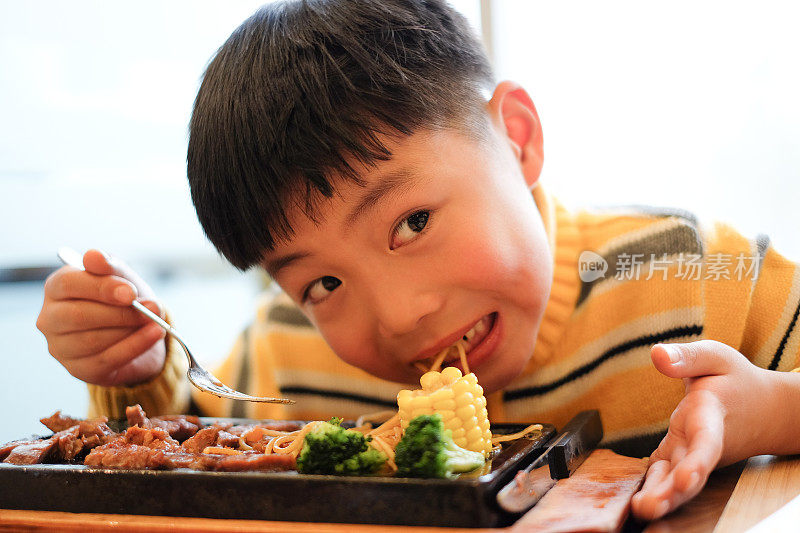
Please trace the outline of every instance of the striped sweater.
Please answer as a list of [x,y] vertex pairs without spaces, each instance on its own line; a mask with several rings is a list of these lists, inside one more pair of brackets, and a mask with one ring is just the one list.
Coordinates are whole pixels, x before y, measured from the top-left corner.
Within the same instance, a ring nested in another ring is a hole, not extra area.
[[[523,372],[504,390],[488,396],[489,418],[494,422],[548,422],[560,427],[580,409],[600,409],[605,431],[604,443],[621,453],[643,455],[654,449],[666,431],[670,415],[684,395],[683,382],[660,375],[650,363],[650,347],[656,343],[715,339],[736,348],[758,366],[784,372],[800,365],[800,267],[775,251],[764,234],[749,241],[725,223],[706,224],[683,210],[634,206],[570,211],[539,186],[532,192],[543,219],[554,262],[553,284],[532,357]],[[237,339],[231,352],[215,373],[224,382],[257,396],[288,396],[298,401],[292,406],[238,403],[193,391],[193,403],[204,415],[299,419],[354,418],[363,413],[396,408],[395,394],[405,386],[380,380],[339,360],[296,306],[283,293],[263,300],[251,325]],[[181,348],[170,344],[165,368],[155,380],[135,387],[90,387],[92,413],[120,417],[126,404],[141,403],[149,413],[178,412],[188,408]]]

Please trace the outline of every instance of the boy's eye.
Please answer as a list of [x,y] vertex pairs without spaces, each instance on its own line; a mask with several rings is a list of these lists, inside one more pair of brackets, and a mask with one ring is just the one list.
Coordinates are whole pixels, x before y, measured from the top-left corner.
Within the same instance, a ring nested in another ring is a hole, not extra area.
[[311,284],[306,290],[303,297],[303,301],[307,301],[312,304],[321,302],[323,300],[334,291],[337,287],[341,285],[341,281],[335,277],[329,276],[324,276]]
[[426,210],[422,210],[413,213],[400,222],[394,230],[391,240],[390,248],[393,249],[413,241],[426,228],[430,216],[430,212]]

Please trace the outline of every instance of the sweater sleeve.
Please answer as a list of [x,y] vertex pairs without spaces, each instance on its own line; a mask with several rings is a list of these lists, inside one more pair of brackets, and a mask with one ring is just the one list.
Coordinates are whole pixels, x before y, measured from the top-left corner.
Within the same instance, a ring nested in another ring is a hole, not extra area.
[[770,370],[789,371],[800,366],[800,325],[797,320],[800,309],[800,265],[777,252],[766,235],[759,235],[754,239],[747,239],[727,224],[717,222],[708,233],[705,263],[704,296],[706,303],[706,336],[724,342],[737,349],[756,365]]
[[745,325],[740,351],[746,355],[757,365],[772,370],[789,371],[800,366],[800,325],[797,320],[800,309],[800,265],[775,251],[767,237],[762,235],[755,240],[755,257],[762,256],[761,264],[753,284],[753,291]]

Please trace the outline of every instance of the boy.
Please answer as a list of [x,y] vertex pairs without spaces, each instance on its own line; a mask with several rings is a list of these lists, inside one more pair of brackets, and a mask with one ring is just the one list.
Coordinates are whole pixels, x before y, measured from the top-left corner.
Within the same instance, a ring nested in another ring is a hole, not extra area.
[[[195,404],[206,414],[301,418],[350,417],[394,404],[397,390],[413,386],[436,353],[464,338],[469,364],[486,391],[492,421],[548,421],[560,426],[579,409],[600,408],[608,446],[628,454],[653,453],[645,485],[632,503],[635,514],[646,519],[659,517],[697,494],[713,468],[759,453],[800,452],[795,416],[781,413],[800,398],[800,376],[782,371],[796,367],[800,343],[797,322],[800,270],[769,247],[768,240],[747,241],[726,225],[702,226],[689,213],[641,208],[571,213],[546,193],[538,182],[543,162],[542,129],[533,103],[523,89],[507,81],[495,86],[486,58],[462,17],[440,1],[338,1],[289,2],[264,7],[235,31],[210,63],[197,98],[190,128],[188,175],[197,215],[210,241],[237,268],[264,267],[285,293],[263,307],[216,375],[231,385],[257,395],[298,398],[297,406],[235,405],[198,393]],[[182,409],[182,354],[163,341],[163,332],[126,307],[137,296],[158,311],[152,291],[122,264],[92,250],[84,256],[86,272],[64,267],[48,279],[39,323],[52,353],[73,375],[89,383],[94,411],[114,416],[127,404],[139,402],[151,413]],[[609,264],[617,267],[617,275],[604,275]],[[723,274],[724,258],[734,264]]]

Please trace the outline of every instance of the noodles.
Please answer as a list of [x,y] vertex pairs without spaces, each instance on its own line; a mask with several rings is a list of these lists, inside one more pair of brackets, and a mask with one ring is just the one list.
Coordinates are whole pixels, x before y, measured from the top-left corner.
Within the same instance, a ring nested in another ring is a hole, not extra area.
[[371,437],[370,444],[372,447],[386,454],[388,458],[387,464],[392,471],[396,471],[397,467],[394,461],[394,449],[399,441],[402,437],[402,430],[400,424],[400,417],[399,412],[388,420],[376,428],[368,432],[366,436]]
[[437,356],[432,366],[428,371],[438,371],[441,367],[444,360],[451,348],[452,347],[448,347],[440,352]]
[[[289,454],[296,458],[299,454],[302,448],[304,439],[307,434],[325,422],[319,421],[313,421],[305,425],[302,429],[288,433],[284,432],[275,432],[283,434],[271,439],[265,448],[264,453]],[[269,436],[269,429],[264,432]]]
[[[351,430],[360,432],[368,439],[369,445],[387,456],[386,466],[393,472],[397,470],[395,462],[395,449],[403,435],[399,412],[391,409],[360,416]],[[302,449],[306,435],[325,423],[321,421],[308,422],[301,430],[289,432],[271,430],[260,427],[256,427],[243,435],[239,442],[246,445],[245,441],[253,442],[265,436],[272,437],[265,446],[264,453],[287,454],[297,458]],[[459,340],[455,344],[439,351],[429,369],[421,361],[414,364],[424,373],[440,370],[446,359],[453,349],[458,350],[457,359],[461,364],[464,375],[470,374],[467,358],[465,342]],[[503,442],[518,439],[542,428],[541,424],[534,424],[515,434],[493,436],[491,442],[494,447]],[[372,422],[387,419],[377,427],[372,428]],[[208,453],[231,453],[215,451],[220,448],[209,447],[205,450],[216,450]]]
[[463,375],[466,375],[470,373],[469,367],[467,362],[465,349],[462,342],[458,341],[455,345],[459,353],[460,360],[462,364]]

